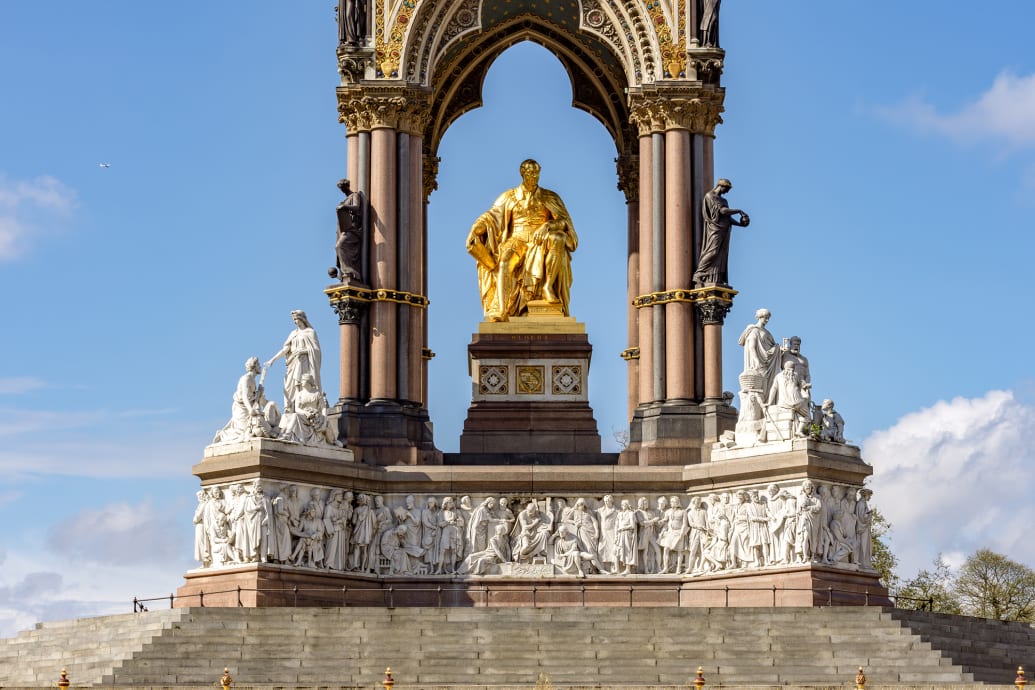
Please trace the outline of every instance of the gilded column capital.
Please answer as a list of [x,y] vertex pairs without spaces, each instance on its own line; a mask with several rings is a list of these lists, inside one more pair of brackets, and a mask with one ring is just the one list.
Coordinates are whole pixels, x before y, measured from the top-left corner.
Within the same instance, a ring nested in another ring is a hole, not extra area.
[[428,201],[430,194],[438,188],[437,179],[438,169],[441,158],[427,154],[423,156],[422,164],[423,172],[422,176],[423,182],[423,192],[425,204]]
[[615,159],[618,178],[617,188],[624,193],[627,204],[639,201],[639,155],[624,155]]
[[665,128],[664,116],[656,100],[644,100],[630,103],[630,120],[637,129],[639,137],[648,136],[655,132],[662,132]]
[[693,133],[714,136],[715,127],[722,122],[724,89],[706,85],[694,84],[662,87],[640,87],[634,92],[630,88],[630,119],[639,129],[640,135],[672,129],[686,129]]
[[358,131],[385,128],[421,135],[430,120],[430,93],[428,89],[403,86],[387,86],[364,83],[339,87],[337,91],[339,120],[351,130]]

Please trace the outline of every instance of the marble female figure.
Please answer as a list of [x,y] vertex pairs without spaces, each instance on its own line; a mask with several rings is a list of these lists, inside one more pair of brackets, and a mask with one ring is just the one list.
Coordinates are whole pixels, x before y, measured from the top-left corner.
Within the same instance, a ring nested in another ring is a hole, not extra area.
[[286,366],[284,385],[284,413],[294,409],[295,394],[302,388],[303,377],[307,374],[312,375],[317,392],[322,391],[320,375],[322,353],[317,335],[310,324],[304,311],[296,310],[290,314],[296,327],[289,335],[281,349],[264,364],[267,368],[280,357],[284,357]]

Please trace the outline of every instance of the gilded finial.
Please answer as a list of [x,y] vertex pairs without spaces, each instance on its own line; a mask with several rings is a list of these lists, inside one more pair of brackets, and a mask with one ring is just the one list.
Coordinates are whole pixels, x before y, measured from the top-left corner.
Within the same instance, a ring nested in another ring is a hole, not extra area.
[[223,674],[220,679],[220,683],[223,690],[229,690],[232,686],[234,682],[232,677],[227,666],[226,668],[225,666]]
[[859,666],[855,681],[856,682],[857,690],[864,690],[866,683],[867,679],[862,666]]
[[63,668],[60,673],[60,677],[57,682],[57,687],[62,688],[66,688],[70,687],[70,681],[67,674],[67,670]]
[[383,680],[382,679],[382,684],[386,690],[391,690],[393,687],[395,682],[391,672],[391,668],[387,667],[385,672],[385,676]]
[[703,667],[699,666],[695,677],[692,682],[696,689],[700,690],[704,687],[706,683],[705,679],[703,675]]
[[1022,666],[1018,666],[1017,672],[1017,676],[1014,683],[1018,690],[1023,690],[1027,682],[1024,670]]

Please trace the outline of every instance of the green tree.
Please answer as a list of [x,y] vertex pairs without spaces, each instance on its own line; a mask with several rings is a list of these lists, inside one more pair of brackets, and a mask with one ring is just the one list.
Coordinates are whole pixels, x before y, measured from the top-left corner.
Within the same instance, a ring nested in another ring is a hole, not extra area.
[[891,593],[895,593],[899,586],[899,578],[896,572],[898,561],[884,537],[890,532],[892,526],[879,510],[875,508],[872,511],[872,522],[871,526],[872,540],[872,565],[880,575],[880,580]]
[[961,602],[966,613],[975,616],[1005,620],[1035,621],[1035,571],[1002,555],[987,549],[981,549],[967,559],[961,568],[955,582],[955,593]]
[[896,593],[896,604],[899,608],[910,609],[929,609],[937,612],[955,614],[962,614],[962,606],[956,591],[956,582],[951,570],[939,553],[933,563],[933,570],[922,570],[914,577],[903,584]]

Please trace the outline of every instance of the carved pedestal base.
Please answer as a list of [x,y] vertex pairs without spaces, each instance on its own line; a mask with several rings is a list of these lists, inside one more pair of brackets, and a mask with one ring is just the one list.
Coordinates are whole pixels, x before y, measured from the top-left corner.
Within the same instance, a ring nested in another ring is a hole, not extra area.
[[[204,486],[193,514],[199,567],[187,573],[179,605],[216,605],[272,606],[343,605],[541,606],[546,605],[775,605],[864,603],[865,597],[886,597],[868,560],[869,512],[861,486],[873,469],[861,460],[858,448],[801,439],[750,448],[716,448],[711,462],[675,467],[504,465],[375,466],[354,462],[349,450],[313,448],[263,439],[234,446],[213,446],[192,470]],[[616,564],[620,510],[627,501],[634,510],[638,549],[634,565]],[[577,577],[555,546],[563,527],[579,541],[584,577]],[[761,547],[750,525],[764,523],[772,547]],[[505,539],[504,559],[490,554],[490,539]],[[673,540],[664,536],[673,526],[684,535]],[[750,504],[755,494],[770,500]]]
[[784,607],[856,605],[893,605],[874,571],[854,571],[818,565],[793,566],[707,577],[639,576],[543,577],[542,573],[554,568],[548,565],[515,565],[507,569],[514,574],[459,579],[446,576],[388,578],[297,569],[285,566],[258,564],[215,571],[188,571],[185,584],[176,591],[175,608],[198,606],[292,607],[296,606],[551,607],[583,606]]
[[460,440],[461,454],[552,453],[600,454],[601,442],[596,421],[588,401],[588,373],[592,351],[582,324],[571,318],[549,314],[534,314],[502,323],[483,323],[468,348],[473,386],[472,401]]
[[646,466],[655,465],[689,465],[708,461],[711,445],[727,430],[734,428],[737,416],[736,409],[722,403],[686,404],[663,403],[641,406],[636,409],[630,425],[630,443],[622,453],[621,464]]
[[339,439],[355,453],[357,461],[373,465],[407,465],[442,464],[442,454],[434,446],[431,423],[426,409],[412,405],[402,405],[391,401],[365,403],[340,401],[329,418],[339,427]]

